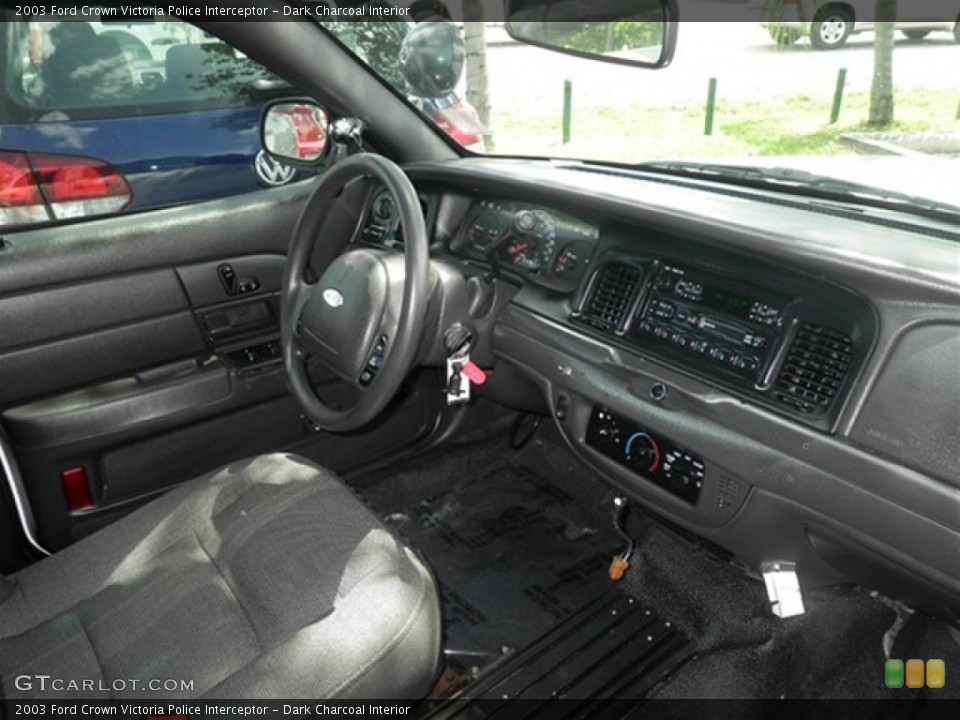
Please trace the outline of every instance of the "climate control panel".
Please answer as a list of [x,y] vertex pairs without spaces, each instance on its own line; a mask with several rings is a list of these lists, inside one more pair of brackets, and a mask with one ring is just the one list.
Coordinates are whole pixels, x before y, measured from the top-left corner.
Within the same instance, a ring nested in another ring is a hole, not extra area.
[[608,457],[636,472],[665,490],[692,504],[696,504],[706,478],[707,468],[703,460],[669,440],[635,423],[604,408],[594,408],[588,425],[586,443]]

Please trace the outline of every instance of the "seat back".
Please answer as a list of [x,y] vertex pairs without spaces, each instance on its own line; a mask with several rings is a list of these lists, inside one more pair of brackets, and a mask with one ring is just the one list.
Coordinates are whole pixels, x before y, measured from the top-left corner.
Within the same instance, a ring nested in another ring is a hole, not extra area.
[[50,34],[56,48],[44,63],[43,73],[45,104],[49,107],[65,108],[129,103],[133,87],[133,74],[120,45],[113,37],[96,35],[89,23],[64,22]]

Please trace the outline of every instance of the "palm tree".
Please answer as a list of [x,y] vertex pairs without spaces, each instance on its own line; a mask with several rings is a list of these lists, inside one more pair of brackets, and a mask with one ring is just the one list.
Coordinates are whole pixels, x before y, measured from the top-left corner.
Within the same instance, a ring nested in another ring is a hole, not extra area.
[[871,90],[868,124],[877,127],[889,126],[894,121],[894,94],[893,71],[894,31],[897,9],[897,0],[876,0],[876,21],[874,52],[874,67]]
[[494,149],[494,141],[490,123],[491,106],[488,91],[488,78],[487,74],[484,11],[484,0],[464,0],[463,9],[466,58],[467,101],[476,109],[483,128],[483,139],[485,150],[491,153]]

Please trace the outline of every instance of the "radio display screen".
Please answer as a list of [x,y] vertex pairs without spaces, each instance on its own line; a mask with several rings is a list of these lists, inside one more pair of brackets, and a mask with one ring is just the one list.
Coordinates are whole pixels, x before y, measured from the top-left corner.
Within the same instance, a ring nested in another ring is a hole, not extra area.
[[753,305],[753,300],[747,297],[708,286],[704,289],[703,304],[732,316],[744,319],[749,319],[751,309]]

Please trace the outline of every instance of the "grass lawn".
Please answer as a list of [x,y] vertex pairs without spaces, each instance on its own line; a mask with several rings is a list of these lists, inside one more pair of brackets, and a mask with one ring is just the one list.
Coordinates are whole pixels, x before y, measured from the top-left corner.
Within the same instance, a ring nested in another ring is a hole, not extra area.
[[[758,155],[825,155],[854,153],[856,148],[840,141],[842,134],[873,130],[865,124],[869,103],[869,93],[861,92],[846,95],[838,124],[829,124],[831,100],[797,95],[770,102],[717,102],[713,136],[704,136],[705,109],[703,105],[653,108],[638,106],[622,108],[605,108],[573,114],[572,141],[564,147],[561,142],[561,119],[559,115],[527,114],[514,107],[508,112],[494,112],[493,125],[497,153],[581,157],[626,162],[670,158],[699,157],[740,157]],[[918,132],[960,130],[957,111],[960,94],[956,91],[917,89],[897,92],[894,124],[883,131]]]

